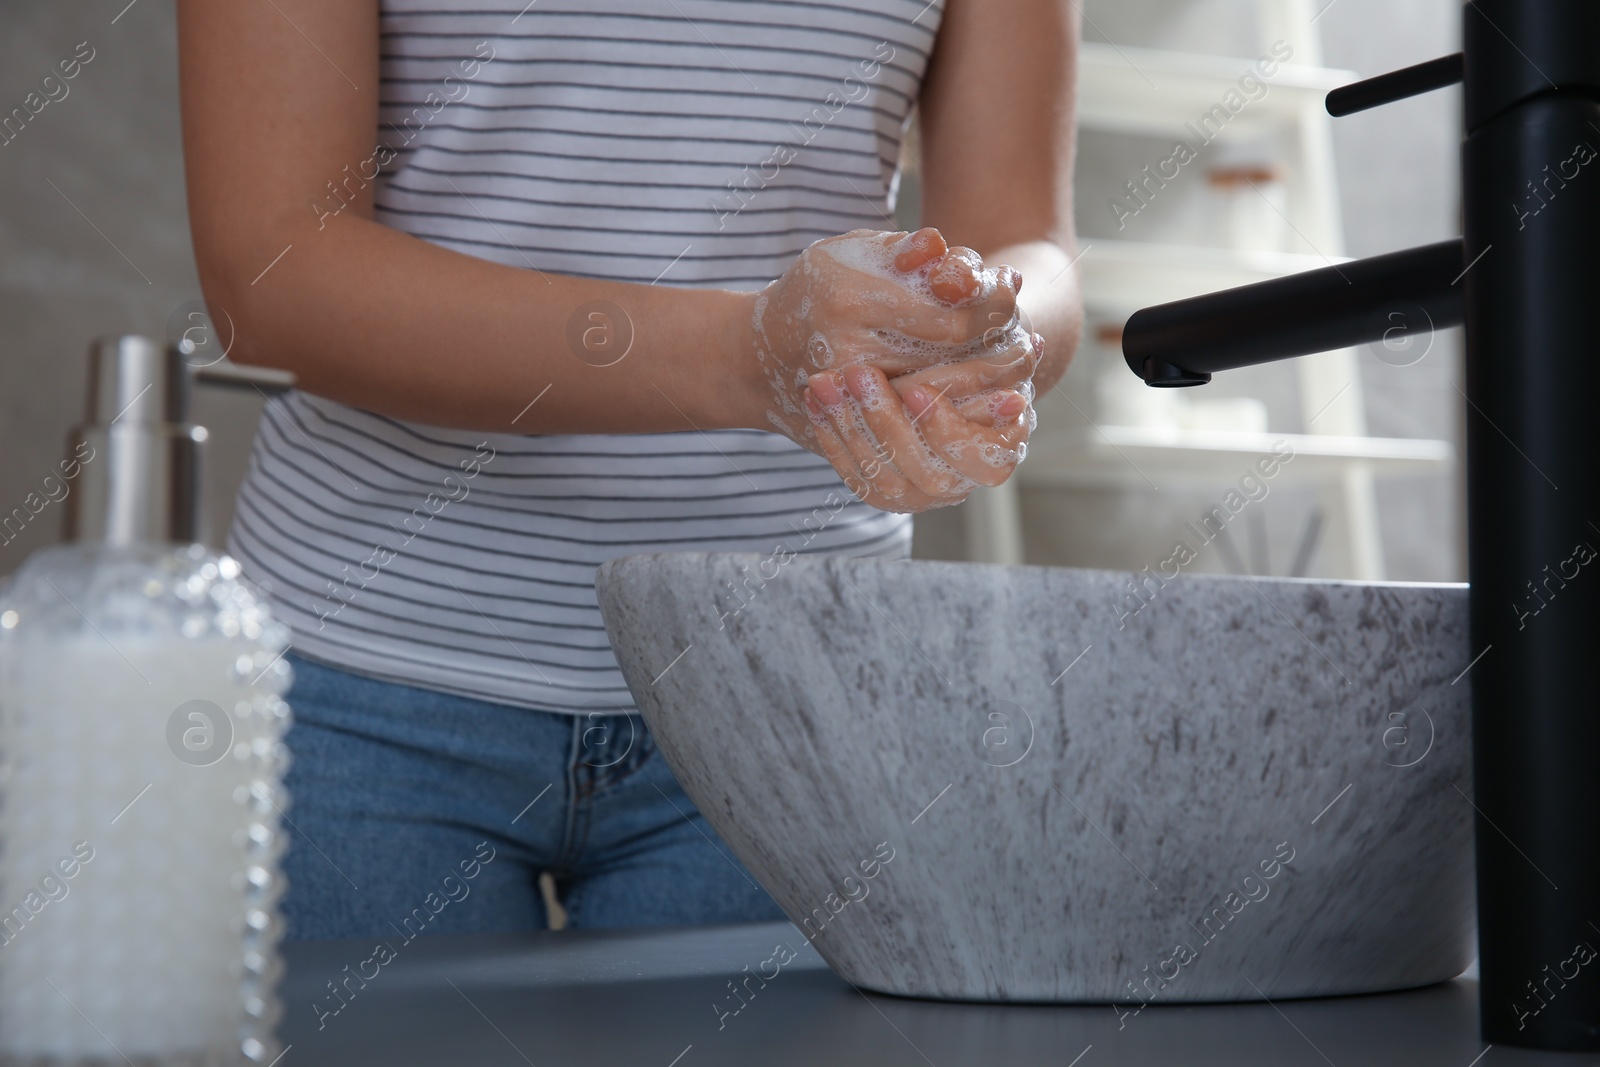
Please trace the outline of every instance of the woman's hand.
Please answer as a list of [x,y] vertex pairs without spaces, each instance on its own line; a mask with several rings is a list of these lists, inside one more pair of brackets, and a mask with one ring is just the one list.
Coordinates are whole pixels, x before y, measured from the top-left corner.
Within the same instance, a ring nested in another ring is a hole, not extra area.
[[1028,437],[1037,422],[1032,407],[1032,382],[1026,380],[1016,389],[994,389],[956,402],[926,384],[895,388],[902,379],[890,380],[872,366],[850,366],[839,372],[826,372],[813,376],[804,400],[821,450],[858,498],[881,509],[898,512],[919,512],[962,502],[974,488],[1003,483],[1026,455]]
[[803,400],[813,374],[869,365],[889,377],[918,373],[906,386],[923,385],[954,400],[1023,383],[1038,364],[1042,341],[1019,324],[1016,301],[1021,276],[1010,267],[986,268],[971,249],[948,247],[937,230],[926,229],[910,234],[861,230],[812,244],[781,277],[757,296],[752,320],[756,357],[768,388],[767,424],[816,453],[824,450]]
[[766,417],[774,428],[829,460],[854,493],[883,510],[915,512],[961,502],[976,486],[1000,484],[1022,459],[1033,423],[1031,378],[1043,355],[1043,339],[1020,324],[1016,300],[1022,276],[1010,267],[986,268],[973,250],[948,246],[937,230],[925,229],[910,234],[857,231],[813,244],[784,275],[757,298],[753,319],[757,357],[772,398]]

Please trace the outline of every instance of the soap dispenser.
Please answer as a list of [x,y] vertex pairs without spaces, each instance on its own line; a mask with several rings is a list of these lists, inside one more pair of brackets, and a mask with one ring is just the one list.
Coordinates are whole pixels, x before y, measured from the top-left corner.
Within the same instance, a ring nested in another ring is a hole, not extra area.
[[92,346],[87,421],[72,431],[58,484],[66,486],[67,542],[31,555],[0,593],[0,1063],[11,1065],[125,1064],[200,1067],[273,1062],[282,1052],[273,1032],[281,1010],[275,993],[280,961],[284,789],[288,634],[240,576],[239,563],[199,545],[198,462],[206,431],[186,421],[193,373],[179,350],[139,336],[103,339]]

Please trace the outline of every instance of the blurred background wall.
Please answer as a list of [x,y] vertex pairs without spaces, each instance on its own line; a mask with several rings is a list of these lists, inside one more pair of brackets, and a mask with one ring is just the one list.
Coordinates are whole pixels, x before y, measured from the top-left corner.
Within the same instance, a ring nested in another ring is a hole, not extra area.
[[[51,101],[0,149],[0,455],[0,513],[8,513],[34,491],[62,454],[69,427],[83,418],[88,341],[101,334],[136,332],[163,338],[199,296],[187,224],[178,109],[175,17],[173,0],[94,1],[66,4],[9,0],[0,9],[0,115],[20,106],[62,57],[93,51],[61,99]],[[234,487],[240,482],[261,401],[237,394],[199,390],[194,418],[211,431],[205,487],[213,542],[224,536]],[[53,503],[34,518],[20,537],[0,546],[0,575],[12,571],[30,551],[59,537],[62,509]]]
[[[71,4],[12,0],[0,7],[0,115],[19,105],[60,60],[86,44],[93,52],[62,99],[50,101],[0,153],[0,514],[21,503],[61,457],[66,430],[82,416],[86,345],[96,334],[130,332],[173,337],[198,293],[185,217],[172,0],[88,0]],[[1458,90],[1448,90],[1342,120],[1335,127],[1337,169],[1347,254],[1361,257],[1458,235]],[[1200,509],[1160,493],[1029,492],[1023,510],[1029,561],[1117,567],[1130,556],[1151,561],[1170,548],[1173,516]],[[1368,76],[1458,49],[1459,3],[1454,0],[1333,0],[1318,17],[1323,64]],[[1254,0],[1087,0],[1086,40],[1254,59],[1260,53]],[[1412,580],[1461,580],[1464,574],[1459,474],[1381,481],[1377,494],[1389,577]],[[1364,354],[1360,371],[1370,434],[1461,441],[1459,331],[1438,336],[1426,359],[1401,368]],[[248,395],[199,390],[194,419],[212,431],[206,491],[213,542],[226,531],[233,489],[242,475],[261,400]],[[1125,177],[1129,148],[1108,135],[1085,136],[1079,166],[1081,227],[1088,242],[1104,227],[1104,190]],[[1276,430],[1300,430],[1281,374],[1243,372],[1227,387],[1263,398]],[[957,559],[965,552],[959,514],[925,516],[918,521],[917,554]],[[59,534],[61,510],[52,504],[0,550],[0,575]],[[1285,492],[1264,503],[1277,544],[1289,539],[1310,503]]]

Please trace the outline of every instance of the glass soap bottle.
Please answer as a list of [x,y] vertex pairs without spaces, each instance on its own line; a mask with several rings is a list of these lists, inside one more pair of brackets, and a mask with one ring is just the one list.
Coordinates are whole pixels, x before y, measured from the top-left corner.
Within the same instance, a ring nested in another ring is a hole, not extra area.
[[206,431],[186,422],[191,373],[177,350],[140,336],[103,339],[92,348],[87,422],[69,437],[67,460],[44,482],[45,495],[68,512],[68,542],[31,555],[0,593],[0,1063],[31,1067],[102,1064],[214,1067],[273,1062],[282,1051],[277,1041],[281,876],[288,706],[287,632],[241,579],[238,562],[198,545],[198,459]]

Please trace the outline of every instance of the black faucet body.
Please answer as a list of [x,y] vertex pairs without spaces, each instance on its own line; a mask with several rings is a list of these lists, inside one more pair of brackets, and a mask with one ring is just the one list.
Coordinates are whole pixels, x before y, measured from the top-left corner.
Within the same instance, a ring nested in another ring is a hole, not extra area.
[[1471,0],[1463,6],[1463,55],[1335,91],[1328,110],[1340,115],[1464,78],[1463,239],[1137,312],[1123,333],[1129,367],[1152,385],[1198,385],[1219,370],[1382,339],[1390,331],[1465,325],[1468,530],[1471,626],[1481,1029],[1491,1043],[1545,1049],[1600,1050],[1600,671],[1600,462],[1593,400],[1584,384],[1600,350],[1600,4],[1590,0]]
[[1481,985],[1481,1020],[1487,1041],[1562,1049],[1600,1050],[1600,959],[1573,971],[1571,962],[1600,950],[1600,601],[1600,568],[1589,566],[1600,546],[1600,460],[1593,402],[1584,386],[1600,340],[1600,3],[1479,0],[1465,9],[1466,133],[1462,159],[1465,257],[1476,264],[1465,274],[1468,549],[1474,651],[1489,649],[1472,671]]

